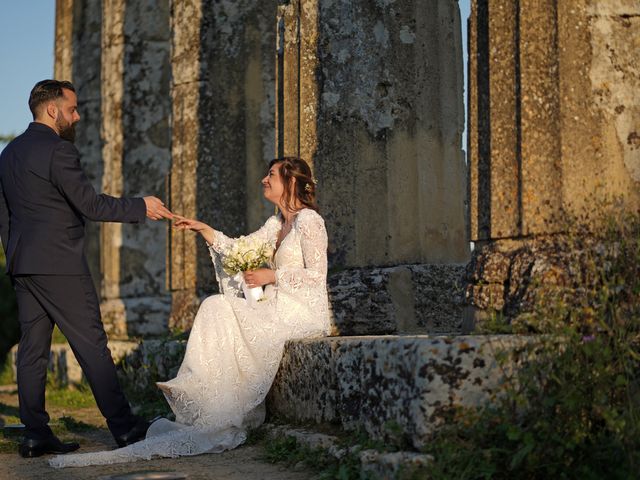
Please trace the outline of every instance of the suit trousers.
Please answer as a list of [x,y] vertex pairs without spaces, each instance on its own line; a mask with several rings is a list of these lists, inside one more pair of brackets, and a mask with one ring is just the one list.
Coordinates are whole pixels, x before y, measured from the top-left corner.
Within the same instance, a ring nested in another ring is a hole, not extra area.
[[97,405],[107,421],[107,425],[115,437],[128,432],[136,423],[138,419],[132,412],[120,386],[101,319],[97,295],[90,275],[17,275],[11,277],[17,297],[21,334],[17,358],[17,374],[20,418],[25,427],[26,438],[41,439],[53,434],[47,423],[50,419],[45,407],[45,389],[53,326],[57,325],[67,339],[95,397]]

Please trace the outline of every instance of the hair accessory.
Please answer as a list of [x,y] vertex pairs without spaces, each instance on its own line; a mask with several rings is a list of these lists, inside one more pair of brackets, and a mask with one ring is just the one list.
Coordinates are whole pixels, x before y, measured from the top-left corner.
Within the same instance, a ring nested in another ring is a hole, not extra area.
[[312,190],[311,184],[307,183],[305,185],[305,191],[310,193]]

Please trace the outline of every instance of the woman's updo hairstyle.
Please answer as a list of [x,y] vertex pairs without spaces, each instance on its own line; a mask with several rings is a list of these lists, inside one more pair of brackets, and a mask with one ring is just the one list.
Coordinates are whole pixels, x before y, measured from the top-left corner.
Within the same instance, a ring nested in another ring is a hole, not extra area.
[[269,169],[277,164],[284,185],[283,200],[283,204],[287,206],[291,211],[296,211],[296,199],[305,207],[317,211],[318,209],[316,202],[316,182],[313,177],[311,169],[305,160],[295,157],[281,157],[271,161],[269,165]]

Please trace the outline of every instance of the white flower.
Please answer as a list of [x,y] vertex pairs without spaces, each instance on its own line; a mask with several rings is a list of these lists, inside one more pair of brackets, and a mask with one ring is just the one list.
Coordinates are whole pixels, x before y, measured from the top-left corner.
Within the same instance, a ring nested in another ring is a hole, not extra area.
[[273,254],[274,249],[272,243],[263,243],[257,240],[242,236],[233,243],[223,260],[223,268],[227,274],[231,275],[250,270],[254,270],[268,263]]

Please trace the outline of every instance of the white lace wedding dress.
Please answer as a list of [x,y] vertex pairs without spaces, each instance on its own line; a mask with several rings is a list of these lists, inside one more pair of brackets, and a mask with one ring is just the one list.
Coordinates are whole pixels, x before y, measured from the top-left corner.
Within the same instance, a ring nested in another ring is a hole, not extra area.
[[[209,297],[201,304],[191,331],[184,359],[176,378],[159,385],[176,416],[175,423],[162,418],[152,424],[145,440],[117,450],[55,456],[48,462],[55,467],[83,466],[127,462],[155,457],[173,457],[225,451],[241,444],[246,440],[246,428],[259,426],[264,420],[264,400],[277,371],[285,342],[290,339],[326,335],[330,329],[326,286],[327,264],[327,237],[323,219],[312,209],[302,209],[296,216],[291,230],[282,241],[274,256],[273,264],[276,274],[276,284],[265,287],[265,298],[252,308],[243,297],[241,285],[223,271],[221,260],[235,240],[218,233],[209,248],[222,294]],[[275,242],[282,225],[281,217],[273,216],[257,231],[249,236],[265,242]]]

